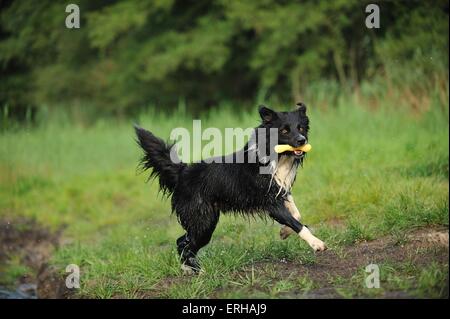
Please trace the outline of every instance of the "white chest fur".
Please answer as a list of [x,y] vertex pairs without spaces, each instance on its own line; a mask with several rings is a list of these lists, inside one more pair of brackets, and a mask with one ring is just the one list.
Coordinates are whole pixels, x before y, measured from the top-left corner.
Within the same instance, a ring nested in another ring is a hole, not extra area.
[[280,192],[283,188],[285,192],[289,192],[295,180],[298,164],[292,156],[281,156],[278,162],[274,168],[274,171],[272,175],[276,182],[280,187]]

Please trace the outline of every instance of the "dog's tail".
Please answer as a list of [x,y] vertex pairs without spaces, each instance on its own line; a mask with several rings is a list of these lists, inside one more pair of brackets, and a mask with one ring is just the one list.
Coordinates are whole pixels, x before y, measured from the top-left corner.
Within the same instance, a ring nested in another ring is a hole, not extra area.
[[137,137],[137,144],[143,149],[144,154],[140,162],[142,169],[145,170],[152,168],[152,171],[149,178],[159,178],[159,185],[164,194],[168,195],[172,194],[178,182],[179,176],[181,172],[186,166],[177,156],[174,149],[171,155],[171,151],[174,145],[167,145],[164,141],[148,131],[135,125],[135,130]]

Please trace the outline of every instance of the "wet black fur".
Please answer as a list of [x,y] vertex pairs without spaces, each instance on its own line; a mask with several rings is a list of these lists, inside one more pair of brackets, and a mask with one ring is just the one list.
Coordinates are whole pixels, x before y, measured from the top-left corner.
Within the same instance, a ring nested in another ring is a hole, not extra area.
[[[138,143],[145,152],[140,164],[145,169],[152,169],[151,177],[157,177],[162,191],[167,195],[172,195],[171,203],[173,209],[186,233],[177,240],[177,246],[182,262],[196,270],[200,269],[196,259],[197,252],[209,242],[219,219],[220,213],[236,213],[249,216],[253,215],[268,216],[282,224],[290,227],[297,233],[301,231],[303,225],[292,217],[285,207],[286,193],[280,193],[280,186],[272,180],[270,174],[260,174],[259,169],[261,165],[269,165],[258,160],[254,163],[248,163],[249,143],[242,149],[228,156],[236,157],[242,151],[245,159],[244,163],[225,163],[224,156],[221,163],[207,163],[203,161],[189,165],[182,163],[174,164],[170,158],[170,150],[173,145],[167,145],[164,141],[145,129],[135,127]],[[309,120],[306,114],[306,106],[299,102],[297,110],[290,112],[275,112],[262,105],[259,112],[263,123],[257,128],[279,128],[279,144],[289,144],[295,147],[304,144],[308,136]],[[295,157],[296,164],[302,164],[303,157]],[[287,152],[284,156],[295,156],[291,153]]]

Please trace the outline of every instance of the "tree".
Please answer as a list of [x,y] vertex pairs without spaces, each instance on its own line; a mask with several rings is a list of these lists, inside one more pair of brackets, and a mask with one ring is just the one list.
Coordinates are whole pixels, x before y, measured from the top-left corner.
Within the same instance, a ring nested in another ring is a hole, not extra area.
[[67,29],[64,23],[66,2],[47,0],[38,1],[23,0],[3,2],[0,18],[0,61],[1,71],[0,102],[3,108],[6,104],[16,114],[31,106],[69,107],[73,105],[88,105],[97,112],[115,114],[135,112],[149,105],[167,108],[175,107],[180,99],[186,100],[191,109],[200,111],[226,100],[246,104],[260,97],[275,97],[282,101],[301,99],[311,86],[318,81],[331,81],[339,83],[341,90],[353,91],[364,81],[369,81],[378,76],[388,74],[389,78],[400,85],[404,84],[404,68],[398,67],[399,61],[406,67],[416,71],[409,74],[408,85],[420,87],[424,77],[432,79],[437,77],[448,84],[448,4],[444,1],[430,3],[421,1],[381,2],[381,29],[368,29],[364,27],[365,7],[370,1],[254,0],[238,1],[172,0],[137,1],[85,0],[78,1],[81,13],[81,28]]

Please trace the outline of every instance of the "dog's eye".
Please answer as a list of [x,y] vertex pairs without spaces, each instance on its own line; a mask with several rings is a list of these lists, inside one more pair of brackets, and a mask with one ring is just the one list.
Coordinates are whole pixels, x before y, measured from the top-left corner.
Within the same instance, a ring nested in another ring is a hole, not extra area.
[[298,129],[300,133],[303,133],[304,131],[303,127],[300,127],[299,125]]
[[289,132],[290,131],[286,128],[284,128],[279,131],[283,134],[288,134]]

